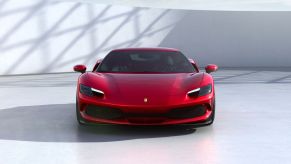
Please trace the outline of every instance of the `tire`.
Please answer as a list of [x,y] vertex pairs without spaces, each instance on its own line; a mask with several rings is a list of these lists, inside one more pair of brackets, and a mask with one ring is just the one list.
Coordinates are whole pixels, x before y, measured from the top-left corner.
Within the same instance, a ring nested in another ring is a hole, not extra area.
[[82,117],[79,111],[78,106],[78,102],[76,99],[76,116],[78,124],[84,126],[82,125],[86,125],[85,121]]
[[94,123],[88,122],[84,119],[82,117],[79,111],[78,106],[78,101],[76,98],[76,115],[77,121],[80,126],[86,126],[84,125],[88,126],[103,125],[109,125],[105,123],[104,124],[102,123]]
[[215,119],[215,109],[216,103],[214,98],[213,109],[213,110],[209,120],[212,120],[206,125],[212,125]]
[[205,121],[203,122],[193,123],[183,124],[181,125],[191,126],[195,128],[207,126],[211,126],[213,123],[215,119],[215,100],[214,98],[213,109],[211,116]]

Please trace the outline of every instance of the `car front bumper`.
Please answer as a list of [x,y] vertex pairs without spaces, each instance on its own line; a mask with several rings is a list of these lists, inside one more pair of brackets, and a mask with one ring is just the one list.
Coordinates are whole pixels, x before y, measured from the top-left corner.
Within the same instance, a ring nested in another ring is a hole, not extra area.
[[115,104],[100,102],[88,97],[78,93],[78,99],[77,97],[78,105],[78,111],[80,114],[84,123],[93,123],[131,125],[163,125],[186,124],[206,124],[210,121],[210,117],[214,109],[214,95],[212,94],[201,97],[190,102],[178,104],[166,105],[153,106],[133,105]]

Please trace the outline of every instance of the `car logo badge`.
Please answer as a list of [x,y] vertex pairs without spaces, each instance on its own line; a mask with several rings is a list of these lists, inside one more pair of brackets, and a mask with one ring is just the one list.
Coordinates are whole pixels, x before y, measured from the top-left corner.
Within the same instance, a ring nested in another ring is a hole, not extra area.
[[144,98],[144,103],[147,103],[148,101],[148,99],[146,98]]

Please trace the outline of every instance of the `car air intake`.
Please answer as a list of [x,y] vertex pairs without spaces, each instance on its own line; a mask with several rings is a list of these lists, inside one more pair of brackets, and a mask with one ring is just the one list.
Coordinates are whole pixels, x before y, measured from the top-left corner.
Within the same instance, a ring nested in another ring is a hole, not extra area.
[[88,105],[85,110],[87,115],[97,118],[106,119],[118,119],[123,117],[122,111],[121,111],[118,109],[107,107],[100,106]]
[[192,118],[201,116],[205,114],[207,109],[206,108],[204,105],[195,105],[197,106],[193,106],[180,108],[173,109],[167,114],[169,118],[177,119],[182,118]]

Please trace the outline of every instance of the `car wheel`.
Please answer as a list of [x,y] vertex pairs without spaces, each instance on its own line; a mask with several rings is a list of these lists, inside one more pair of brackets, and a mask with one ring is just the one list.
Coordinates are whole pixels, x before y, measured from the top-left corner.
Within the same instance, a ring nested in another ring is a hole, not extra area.
[[184,125],[193,127],[194,128],[202,127],[207,126],[208,126],[212,125],[215,119],[215,98],[214,100],[213,107],[213,111],[211,115],[207,120],[203,122],[193,123],[184,124]]
[[214,100],[213,107],[212,111],[213,110],[211,115],[210,118],[211,122],[207,125],[212,125],[214,121],[215,117],[215,98]]
[[82,117],[80,113],[78,107],[79,109],[78,105],[78,101],[76,99],[76,117],[79,124],[80,125],[86,125],[85,121]]
[[214,98],[213,109],[212,113],[210,117],[210,122],[206,125],[212,125],[215,119],[215,108],[216,102],[215,104],[215,100]]

